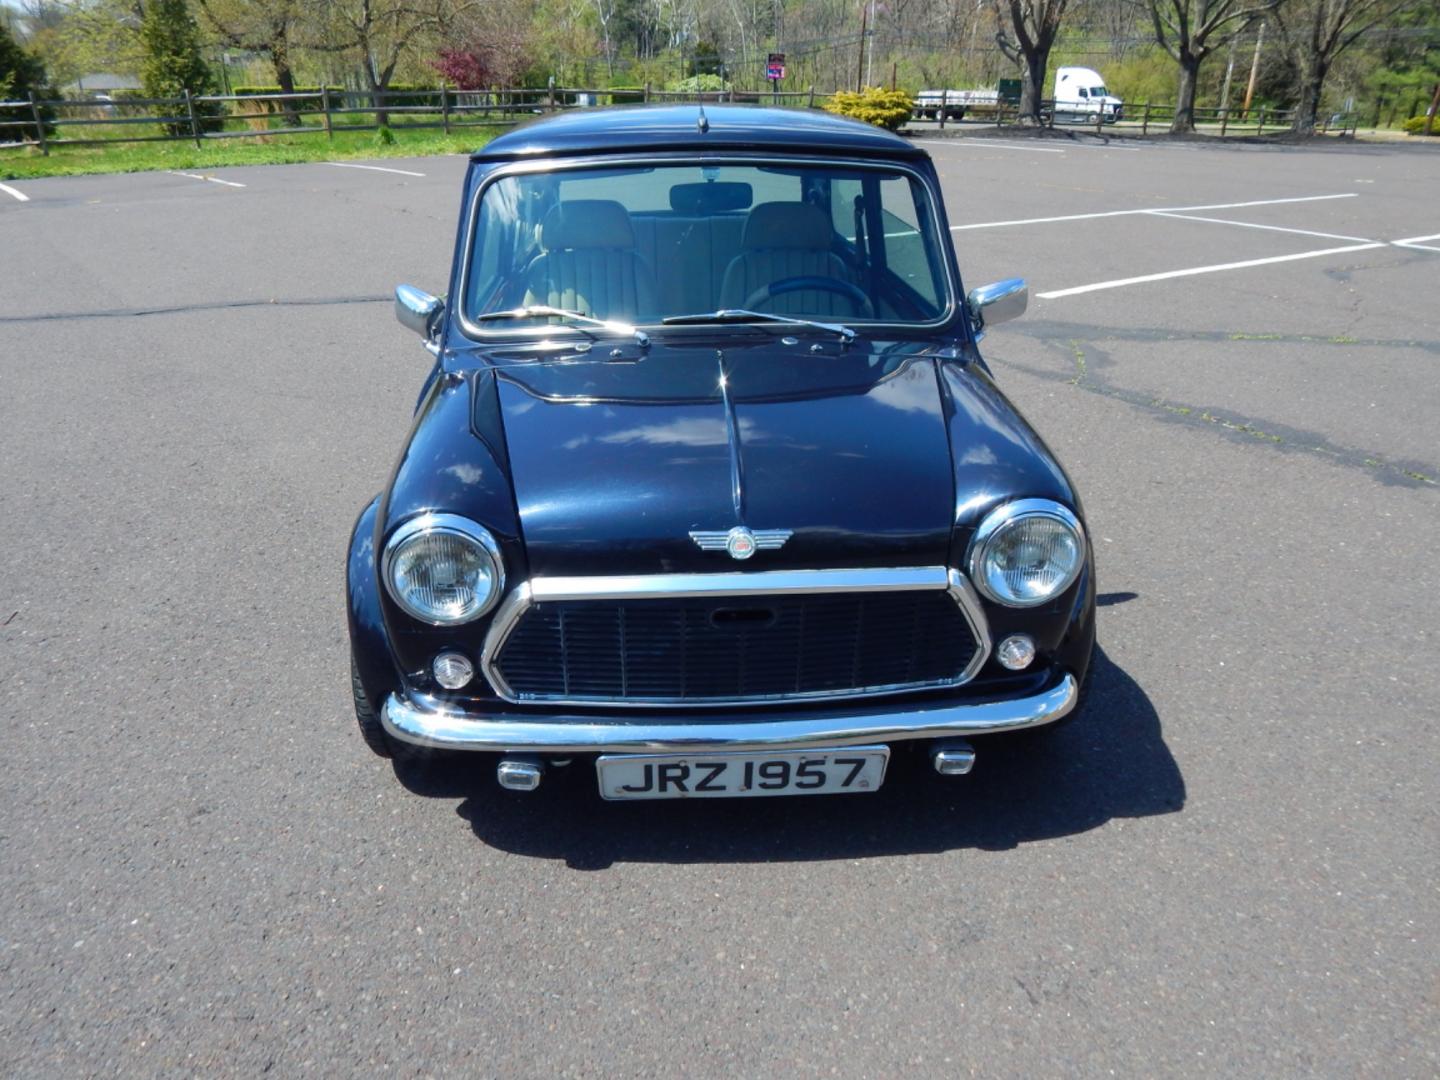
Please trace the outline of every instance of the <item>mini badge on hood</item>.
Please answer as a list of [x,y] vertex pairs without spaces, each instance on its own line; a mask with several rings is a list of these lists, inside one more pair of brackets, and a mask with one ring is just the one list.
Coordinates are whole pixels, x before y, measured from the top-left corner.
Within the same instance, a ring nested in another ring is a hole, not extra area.
[[747,560],[758,550],[773,550],[782,547],[792,534],[792,530],[751,530],[744,526],[738,526],[727,531],[690,531],[689,536],[703,551],[726,551],[734,560]]

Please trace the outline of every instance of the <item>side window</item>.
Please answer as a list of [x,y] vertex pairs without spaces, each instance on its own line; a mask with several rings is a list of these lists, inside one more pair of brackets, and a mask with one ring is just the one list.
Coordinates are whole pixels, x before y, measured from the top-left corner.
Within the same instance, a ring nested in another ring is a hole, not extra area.
[[1089,95],[1087,90],[1084,88],[1080,88],[1078,92],[1080,99],[1087,99]]
[[855,216],[855,199],[863,193],[859,179],[832,179],[831,184],[831,193],[830,200],[832,223],[836,233],[852,244],[856,239]]
[[924,194],[907,178],[887,178],[881,185],[881,205],[887,268],[897,277],[917,293],[928,307],[927,317],[939,315],[941,290],[939,282],[940,268],[932,264],[930,246],[925,242],[924,229],[932,227],[930,223],[922,224],[916,204],[923,204]]

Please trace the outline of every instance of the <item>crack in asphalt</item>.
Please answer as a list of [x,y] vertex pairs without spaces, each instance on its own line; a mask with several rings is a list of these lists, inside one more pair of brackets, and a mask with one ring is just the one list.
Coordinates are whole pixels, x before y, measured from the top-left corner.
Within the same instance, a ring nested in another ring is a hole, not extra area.
[[[1118,388],[1094,376],[1085,351],[1088,343],[1080,337],[1065,338],[1042,336],[1037,338],[1043,345],[1064,353],[1071,372],[1046,371],[1011,361],[1003,362],[1038,378],[1067,385],[1142,409],[1165,421],[1196,427],[1218,428],[1252,442],[1267,444],[1277,450],[1314,454],[1340,465],[1365,472],[1386,485],[1440,490],[1440,465],[1410,460],[1390,460],[1378,452],[1338,445],[1322,434],[1277,423],[1253,422],[1219,407],[1176,403],[1167,398]],[[1332,339],[1262,335],[1239,338],[1243,340],[1294,340],[1340,345],[1383,344],[1342,337]],[[1113,333],[1107,331],[1105,336],[1139,340],[1173,340],[1176,336],[1157,332]],[[1199,339],[1228,340],[1229,335],[1194,334]],[[1440,352],[1440,343],[1429,343],[1433,351]],[[1423,343],[1408,342],[1403,344],[1425,347]]]
[[211,302],[169,306],[151,306],[122,309],[107,309],[77,312],[58,312],[27,315],[0,316],[0,324],[19,324],[39,322],[93,319],[130,318],[182,314],[205,311],[237,310],[251,308],[329,306],[390,302],[394,297],[387,295],[365,295],[361,296],[288,299],[263,299]]

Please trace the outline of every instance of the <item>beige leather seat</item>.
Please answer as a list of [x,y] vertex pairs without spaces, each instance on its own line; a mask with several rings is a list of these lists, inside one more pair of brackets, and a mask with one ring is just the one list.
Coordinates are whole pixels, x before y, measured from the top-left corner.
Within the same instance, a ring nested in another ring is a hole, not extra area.
[[[721,307],[743,307],[756,289],[794,277],[829,277],[856,285],[856,277],[847,264],[831,251],[832,227],[825,213],[814,205],[796,202],[771,202],[758,205],[750,211],[742,233],[740,253],[731,260],[722,279]],[[859,314],[855,300],[839,293],[814,289],[797,291],[774,296],[757,305],[757,309],[778,314],[813,316],[817,315],[850,317]]]
[[634,234],[628,214],[620,203],[610,200],[573,200],[555,205],[546,215],[540,229],[541,253],[527,266],[525,303],[550,305],[603,318],[631,320],[656,314],[656,290],[653,274],[637,254]]

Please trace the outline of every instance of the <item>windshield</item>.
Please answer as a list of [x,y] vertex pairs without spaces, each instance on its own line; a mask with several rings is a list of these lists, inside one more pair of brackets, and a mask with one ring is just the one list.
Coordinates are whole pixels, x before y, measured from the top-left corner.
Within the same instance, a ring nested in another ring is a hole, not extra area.
[[[935,213],[927,188],[910,173],[894,168],[736,163],[584,168],[511,174],[491,182],[481,197],[464,285],[463,312],[472,328],[483,321],[485,334],[578,321],[563,314],[637,325],[658,325],[665,319],[736,309],[830,323],[930,323],[944,316],[952,303]],[[562,310],[527,316],[523,309],[539,306]]]

